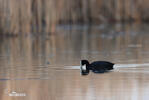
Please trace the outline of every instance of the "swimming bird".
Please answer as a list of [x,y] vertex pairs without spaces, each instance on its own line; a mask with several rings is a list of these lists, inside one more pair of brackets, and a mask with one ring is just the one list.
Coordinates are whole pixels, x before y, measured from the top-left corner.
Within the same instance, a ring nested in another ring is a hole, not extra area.
[[80,70],[82,75],[88,75],[90,71],[90,70],[95,73],[103,73],[113,69],[114,63],[113,63],[106,61],[96,61],[91,63],[90,64],[88,60],[81,60],[80,63]]

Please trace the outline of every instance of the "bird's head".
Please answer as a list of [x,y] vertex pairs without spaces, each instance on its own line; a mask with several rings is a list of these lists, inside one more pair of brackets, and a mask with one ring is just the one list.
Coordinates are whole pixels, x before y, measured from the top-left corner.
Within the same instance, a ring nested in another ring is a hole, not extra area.
[[88,75],[89,73],[89,64],[88,60],[81,60],[80,63],[80,69],[81,75]]

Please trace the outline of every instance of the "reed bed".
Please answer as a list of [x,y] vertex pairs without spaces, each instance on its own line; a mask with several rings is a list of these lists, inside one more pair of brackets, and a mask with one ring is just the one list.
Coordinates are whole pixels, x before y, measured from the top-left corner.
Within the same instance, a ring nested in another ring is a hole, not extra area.
[[55,31],[56,25],[61,24],[96,24],[114,22],[148,22],[149,20],[149,16],[148,12],[149,6],[149,1],[147,0],[0,0],[0,34],[15,34],[13,35],[19,34],[42,33],[40,34],[48,33],[52,33]]

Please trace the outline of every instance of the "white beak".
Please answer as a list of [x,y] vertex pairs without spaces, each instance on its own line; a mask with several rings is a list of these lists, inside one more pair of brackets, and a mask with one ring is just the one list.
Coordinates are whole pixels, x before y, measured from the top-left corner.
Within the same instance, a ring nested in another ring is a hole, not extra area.
[[86,65],[83,65],[82,67],[83,68],[81,69],[86,71]]
[[82,66],[81,60],[80,62],[80,71],[83,72],[81,71],[86,71],[86,64]]
[[80,60],[80,70],[82,74],[82,71],[86,71],[86,65],[82,65],[82,62]]

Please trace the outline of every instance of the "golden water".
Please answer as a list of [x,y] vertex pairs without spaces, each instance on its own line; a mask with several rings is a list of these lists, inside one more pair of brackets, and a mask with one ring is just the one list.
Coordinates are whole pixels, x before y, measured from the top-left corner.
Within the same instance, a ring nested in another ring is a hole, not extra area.
[[[61,26],[57,27],[57,31],[54,35],[46,36],[33,36],[35,35],[12,37],[1,37],[0,40],[0,100],[148,100],[149,96],[149,54],[149,37],[147,25],[142,25],[138,26],[134,25],[127,25],[123,26],[119,25],[113,25],[113,27],[104,26],[104,25],[102,26],[96,26],[92,27],[88,26]],[[117,64],[125,65],[126,67],[115,68],[114,70],[108,73],[100,74],[95,74],[91,72],[88,76],[81,76],[79,69],[64,68],[64,66],[78,66],[81,59],[88,59],[89,61],[100,60],[105,60],[110,61]],[[20,95],[20,96],[12,95],[13,93]],[[133,68],[132,66],[128,64],[133,64]]]

